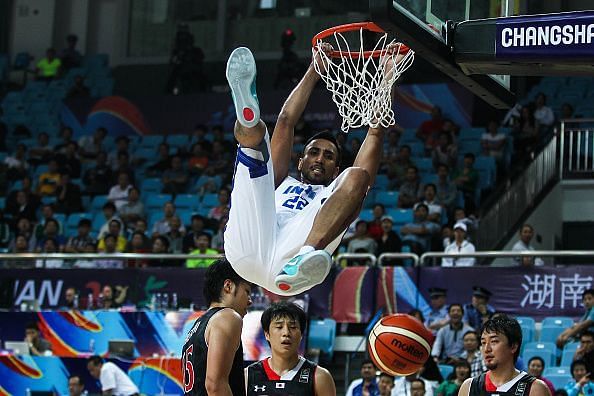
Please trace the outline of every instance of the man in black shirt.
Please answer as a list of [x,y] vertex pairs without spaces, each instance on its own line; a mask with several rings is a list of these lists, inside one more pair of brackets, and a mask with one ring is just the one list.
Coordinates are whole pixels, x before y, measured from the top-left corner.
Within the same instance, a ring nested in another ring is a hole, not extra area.
[[205,314],[198,318],[186,336],[182,352],[182,365],[184,394],[193,396],[220,395],[245,395],[245,382],[243,368],[243,351],[241,341],[242,319],[251,303],[251,284],[238,276],[227,260],[221,259],[211,265],[206,272],[203,294],[210,307]]
[[265,336],[271,347],[271,357],[264,359],[249,366],[245,370],[247,380],[246,389],[248,396],[259,396],[292,395],[309,396],[320,395],[329,396],[336,395],[335,385],[332,377],[328,371],[299,355],[298,351],[306,323],[306,314],[297,304],[283,302],[273,304],[263,312],[261,322]]

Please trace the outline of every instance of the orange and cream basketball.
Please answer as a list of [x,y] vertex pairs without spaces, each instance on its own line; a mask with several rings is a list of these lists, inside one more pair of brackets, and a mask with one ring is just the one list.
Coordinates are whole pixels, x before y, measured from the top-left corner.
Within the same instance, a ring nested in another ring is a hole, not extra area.
[[408,375],[414,373],[420,369],[430,356],[432,343],[434,338],[432,334],[420,321],[413,317],[405,314],[395,314],[384,317],[376,323],[369,335],[368,344],[368,350],[371,358],[378,368],[382,371],[392,375]]

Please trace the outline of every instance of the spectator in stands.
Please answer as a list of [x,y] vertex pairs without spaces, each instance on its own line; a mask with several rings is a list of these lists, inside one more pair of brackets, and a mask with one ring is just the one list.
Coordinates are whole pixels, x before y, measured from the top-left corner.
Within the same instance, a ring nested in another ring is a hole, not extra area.
[[394,383],[395,377],[381,371],[377,379],[378,393],[379,396],[391,396],[393,387],[394,387]]
[[594,382],[592,382],[590,378],[590,374],[587,370],[585,362],[580,360],[577,360],[572,363],[570,367],[573,380],[571,381],[565,386],[568,396],[589,395],[594,394]]
[[400,232],[403,236],[402,241],[403,245],[408,245],[414,253],[420,254],[430,249],[433,236],[440,232],[440,226],[432,222],[427,220],[428,209],[427,205],[420,203],[414,211],[414,219],[412,223],[405,224],[401,229]]
[[129,192],[133,187],[130,181],[129,174],[126,172],[118,172],[118,183],[110,189],[107,199],[115,204],[117,212],[128,202],[128,198]]
[[499,123],[492,119],[488,124],[486,131],[481,137],[481,143],[482,151],[484,156],[490,156],[494,158],[500,170],[503,162],[504,151],[507,138],[503,133],[499,132]]
[[454,361],[459,360],[464,350],[462,335],[474,329],[463,322],[464,309],[461,304],[454,303],[449,306],[448,313],[450,320],[448,325],[441,328],[437,333],[435,341],[432,348],[431,354],[436,363],[441,363],[450,364]]
[[36,79],[40,81],[50,81],[55,78],[59,77],[60,69],[62,64],[60,59],[56,57],[56,51],[53,47],[46,50],[46,56],[38,61],[36,65]]
[[420,180],[416,166],[409,166],[406,173],[406,177],[405,181],[401,185],[399,190],[398,207],[401,208],[412,208],[417,201],[418,203],[423,195],[424,188]]
[[[37,259],[35,263],[35,268],[60,268],[64,267],[64,260],[60,259],[52,258],[47,258],[44,254],[41,259]],[[42,245],[36,252],[39,253],[60,253],[59,246],[59,242],[54,238],[45,238]]]
[[584,331],[594,331],[594,289],[586,289],[582,295],[582,300],[585,310],[585,312],[581,319],[569,328],[564,330],[558,337],[556,341],[557,347],[562,348],[567,343],[572,340]]
[[434,334],[443,327],[449,324],[448,308],[446,304],[447,294],[447,289],[436,287],[432,287],[428,289],[430,300],[430,311],[424,323],[427,328],[433,331]]
[[[475,246],[470,242],[466,240],[467,228],[466,224],[462,222],[459,222],[454,225],[454,241],[446,247],[444,253],[460,254],[465,253],[475,253]],[[466,257],[456,258],[448,257],[442,259],[442,267],[463,267],[474,266],[475,262],[475,257]]]
[[71,87],[68,91],[66,96],[68,99],[77,98],[87,98],[91,96],[91,92],[89,88],[85,84],[84,77],[81,75],[76,75],[74,81],[73,85]]
[[456,184],[449,179],[449,167],[445,164],[439,164],[437,167],[437,179],[435,184],[436,192],[436,201],[446,209],[446,213],[451,214],[457,198],[457,189]]
[[442,112],[440,107],[434,106],[431,111],[431,119],[423,122],[420,126],[417,131],[416,136],[424,142],[425,146],[426,153],[430,153],[434,145],[435,139],[438,134],[442,131],[443,123]]
[[[531,224],[525,223],[521,228],[519,233],[520,239],[512,246],[512,251],[523,252],[530,251],[534,251],[535,249],[530,243],[534,235],[534,230]],[[528,267],[537,266],[544,266],[544,261],[537,257],[518,257],[513,259],[513,260],[516,265],[520,265]]]
[[478,186],[479,172],[474,168],[475,156],[471,153],[467,153],[464,155],[463,166],[461,169],[457,169],[452,176],[452,179],[457,186],[459,191],[463,192],[466,208],[474,208],[475,202],[475,193]]
[[35,205],[31,202],[30,202],[28,194],[22,190],[18,190],[16,194],[16,204],[9,206],[8,201],[6,207],[6,213],[15,219],[23,217],[27,219],[32,222],[35,222],[37,218],[37,214],[36,213],[38,205]]
[[158,160],[151,166],[147,167],[146,172],[147,175],[152,177],[161,175],[165,171],[169,168],[171,163],[171,159],[169,153],[169,146],[166,142],[161,142],[158,147]]
[[163,189],[163,193],[176,194],[184,193],[186,190],[188,182],[188,176],[186,172],[182,166],[182,160],[179,155],[175,155],[171,157],[171,164],[169,168],[164,171],[162,177]]
[[477,227],[477,219],[473,215],[467,216],[465,208],[460,207],[454,207],[454,224],[459,222],[466,224],[467,228],[467,237],[471,235],[476,231]]
[[99,306],[103,309],[112,309],[119,308],[125,300],[127,292],[127,287],[117,286],[117,297],[112,285],[107,284],[103,286],[103,287],[101,292],[99,296]]
[[546,384],[550,391],[552,396],[555,392],[555,388],[553,384],[546,378],[542,376],[545,368],[545,362],[541,357],[535,356],[528,361],[528,374],[529,374],[542,381]]
[[422,396],[434,396],[434,389],[433,384],[429,381],[421,377],[420,376],[419,372],[406,376],[397,377],[394,382],[394,387],[392,391],[392,395],[399,395]]
[[97,248],[99,252],[107,252],[108,254],[106,243],[106,238],[108,235],[112,235],[116,237],[116,241],[115,252],[124,252],[126,248],[127,242],[126,238],[122,234],[122,224],[120,220],[116,219],[111,219],[108,224],[108,232],[101,238],[99,240]]
[[382,235],[381,220],[385,214],[385,208],[383,204],[377,203],[373,205],[372,214],[373,212],[373,219],[368,222],[368,233],[370,237],[376,240]]
[[101,390],[104,395],[123,395],[130,396],[139,394],[139,389],[132,381],[125,372],[113,363],[104,361],[102,357],[98,356],[92,356],[88,361],[87,367],[89,372],[92,377],[100,381],[101,385]]
[[549,132],[555,121],[555,117],[554,113],[550,107],[546,106],[546,95],[542,92],[537,95],[535,103],[536,107],[534,111],[534,118],[536,122],[536,128],[540,135],[544,135]]
[[181,224],[181,219],[177,216],[173,216],[169,222],[170,226],[170,230],[164,235],[168,239],[169,245],[169,253],[179,254],[183,253],[183,242],[184,232],[180,232]]
[[[126,242],[124,238],[124,245],[122,248],[121,236],[117,234],[108,233],[100,240],[97,249],[99,254],[104,254],[109,255],[124,251]],[[110,258],[106,257],[106,258],[97,259],[93,262],[96,268],[123,268],[124,264],[123,260],[119,259]]]
[[60,174],[58,170],[58,165],[56,159],[51,159],[48,164],[48,168],[46,172],[41,173],[39,176],[37,189],[38,193],[42,196],[46,196],[55,195],[56,189],[59,183],[60,179]]
[[78,297],[77,292],[75,288],[71,286],[71,287],[66,288],[65,292],[64,293],[64,305],[59,309],[62,310],[68,310],[77,309],[78,307]]
[[46,246],[46,242],[51,239],[56,245],[56,252],[63,252],[66,244],[66,239],[60,232],[60,225],[56,219],[52,218],[48,218],[45,222],[43,228],[43,232],[42,237],[38,239],[37,243],[37,247],[36,251],[38,252],[45,251],[44,246]]
[[60,172],[67,172],[74,178],[79,178],[81,175],[81,162],[78,157],[78,146],[76,142],[72,141],[67,144],[62,152],[56,154],[56,159],[59,165]]
[[407,314],[415,318],[421,322],[421,323],[425,323],[426,322],[422,312],[420,310],[416,309],[409,310]]
[[457,156],[458,150],[457,146],[454,142],[452,136],[448,132],[441,131],[438,136],[437,143],[431,153],[434,169],[440,164],[446,164],[450,167],[455,167],[457,162]]
[[205,228],[205,221],[204,217],[198,214],[193,214],[191,218],[190,230],[186,234],[183,241],[183,249],[184,253],[188,253],[194,250],[194,240],[195,236],[204,232]]
[[538,131],[533,111],[531,106],[522,106],[520,113],[520,117],[515,120],[512,128],[512,132],[514,137],[514,151],[518,156],[519,158],[523,158],[528,152],[532,151],[534,146],[538,141]]
[[[121,223],[122,221],[116,213],[116,208],[113,203],[108,201],[103,205],[102,212],[104,217],[106,221],[101,227],[98,234],[98,238],[100,239],[106,234],[110,232],[110,224],[112,220],[116,220]],[[124,229],[124,225],[120,223],[120,233],[118,234],[123,234]]]
[[[566,102],[561,105],[560,118],[560,120],[571,119],[575,117],[574,114],[574,109],[572,105]],[[577,119],[581,117],[581,115],[577,115]]]
[[479,337],[477,332],[473,330],[466,332],[463,336],[463,346],[464,350],[460,356],[460,359],[462,359],[468,363],[470,367],[470,376],[473,377],[477,376],[488,370],[483,359],[483,357],[479,347],[480,343]]
[[447,380],[441,383],[439,387],[437,388],[436,393],[437,396],[457,396],[460,387],[465,380],[471,377],[470,372],[471,372],[471,368],[468,362],[464,360],[459,360],[454,363],[454,370]]
[[384,215],[381,219],[381,230],[382,232],[380,236],[377,240],[377,249],[376,253],[378,256],[384,253],[396,253],[401,251],[402,247],[402,242],[400,238],[397,233],[393,229],[393,218],[388,215]]
[[146,217],[144,205],[140,200],[140,191],[135,187],[131,187],[128,191],[127,202],[120,207],[118,212],[121,218],[128,227],[132,229],[136,229],[136,222],[140,219],[142,219]]
[[99,153],[105,151],[104,142],[107,135],[107,129],[103,127],[98,127],[93,135],[87,135],[82,137],[78,142],[79,146],[79,153],[81,158],[88,159],[94,159],[98,157]]
[[473,290],[471,303],[464,306],[465,313],[464,322],[476,329],[482,328],[483,323],[487,321],[494,314],[495,310],[488,302],[492,294],[490,291],[483,287],[479,286],[473,286],[472,289]]
[[119,135],[115,141],[116,145],[116,149],[111,151],[108,155],[107,161],[112,170],[116,171],[119,166],[118,156],[120,152],[124,152],[129,153],[129,143],[130,141],[128,137],[124,135]]
[[[189,254],[194,255],[201,255],[205,254],[212,255],[217,255],[220,253],[216,250],[210,248],[211,242],[211,238],[210,234],[206,232],[204,232],[195,235],[194,240],[194,248]],[[216,261],[216,259],[206,258],[199,258],[195,259],[190,259],[186,260],[186,268],[204,268],[209,266]]]
[[130,162],[130,157],[127,151],[120,151],[117,156],[117,166],[114,171],[116,175],[123,173],[127,173],[131,184],[134,185],[135,183],[135,172]]
[[51,355],[52,347],[51,343],[42,337],[40,333],[39,327],[37,322],[29,322],[25,328],[25,336],[24,340],[28,345],[30,354],[36,356],[44,356],[48,351]]
[[228,222],[228,215],[221,217],[216,234],[213,237],[211,243],[211,247],[219,252],[224,253],[224,233],[226,226]]
[[372,361],[367,359],[362,362],[360,371],[361,373],[361,378],[356,379],[352,381],[349,385],[345,394],[345,396],[356,396],[373,395],[377,395],[379,391],[377,382],[376,373],[376,368]]
[[[139,231],[134,231],[127,245],[126,252],[129,253],[148,253],[151,251],[150,240],[147,241],[147,237],[143,233]],[[127,266],[133,268],[140,268],[148,266],[148,260],[144,259],[128,259]]]
[[225,146],[222,142],[218,141],[213,141],[211,155],[209,159],[209,166],[206,170],[205,174],[212,176],[221,175],[225,175],[225,177],[230,174],[230,169],[233,169],[233,162],[231,152],[227,150]]
[[[423,201],[419,202],[425,204],[428,208],[428,213],[427,220],[440,224],[444,215],[444,210],[442,206],[437,202],[436,193],[436,185],[432,183],[427,183],[424,187]],[[415,208],[416,207],[419,203],[415,204]]]
[[[73,267],[74,268],[96,268],[96,261],[93,259],[88,259],[84,258],[86,259],[78,259],[74,262]],[[97,253],[97,244],[95,243],[90,243],[85,246],[82,253],[95,254]]]
[[218,197],[219,205],[213,208],[209,211],[208,218],[218,221],[224,215],[228,215],[230,195],[230,191],[226,188],[222,188],[219,190]]
[[21,144],[17,144],[16,149],[13,154],[8,156],[4,159],[4,163],[7,167],[7,176],[9,180],[17,180],[22,179],[27,176],[28,171],[30,166],[26,159],[27,150],[25,144],[19,143]]
[[78,37],[74,34],[69,34],[66,38],[67,47],[61,51],[60,56],[63,71],[67,71],[73,68],[80,67],[82,60],[82,56],[80,52],[76,48]]
[[[30,253],[29,242],[26,236],[19,233],[11,242],[9,249],[9,253]],[[34,261],[25,259],[18,259],[16,260],[8,260],[4,261],[3,268],[34,268]]]
[[56,212],[59,213],[69,214],[83,211],[80,187],[77,185],[71,182],[70,175],[67,171],[61,172],[59,182],[55,192],[56,196]]
[[104,151],[100,151],[96,156],[96,165],[86,171],[83,177],[83,181],[86,187],[86,192],[91,195],[100,195],[107,194],[112,182],[112,169],[106,164],[107,156]]
[[90,220],[85,218],[79,219],[77,230],[77,235],[69,239],[65,247],[64,251],[68,253],[82,253],[86,252],[87,245],[96,245],[97,241],[90,235],[92,224]]
[[398,160],[400,150],[399,143],[400,133],[395,129],[391,129],[388,134],[386,144],[384,144],[384,149],[382,158],[380,168],[383,172],[387,172],[390,164]]
[[69,393],[68,396],[83,396],[87,394],[87,391],[85,391],[85,385],[84,381],[80,375],[74,374],[75,375],[70,375],[68,382],[68,389]]
[[36,166],[44,164],[48,164],[52,158],[53,154],[53,148],[49,144],[49,135],[45,132],[41,132],[37,137],[37,144],[35,147],[29,148],[28,154],[29,156],[28,161],[32,166]]
[[[54,152],[57,154],[64,154],[66,153],[66,149],[69,143],[72,142],[77,143],[71,138],[73,137],[73,133],[72,128],[71,128],[67,126],[63,126],[61,129],[60,134],[62,141],[54,147]],[[78,151],[78,144],[76,144],[76,148]]]
[[580,343],[574,355],[573,360],[583,360],[586,364],[588,372],[592,372],[594,368],[594,333],[588,330],[586,330],[581,333],[580,338]]
[[359,220],[356,224],[355,234],[348,244],[347,252],[352,253],[368,253],[375,254],[377,247],[377,243],[374,239],[369,236],[368,231],[368,227],[367,222],[363,220]]
[[20,180],[21,184],[20,189],[15,189],[11,191],[8,195],[6,199],[6,206],[7,210],[11,211],[17,206],[16,197],[17,193],[22,190],[26,193],[29,201],[35,208],[38,208],[41,202],[41,198],[39,196],[33,188],[32,184],[32,180],[30,176],[25,176]]
[[[33,229],[32,224],[27,218],[22,217],[17,219],[16,224],[16,229],[14,233],[15,235],[19,235],[23,236],[27,239],[28,245],[28,250],[33,251],[37,244],[37,238]],[[13,248],[12,243],[9,248]]]
[[[158,235],[153,237],[153,241],[151,253],[158,254],[165,254],[170,253],[169,250],[170,248],[168,239],[163,235]],[[149,266],[154,267],[175,267],[179,266],[179,262],[177,260],[157,259],[150,259],[149,262]]]
[[[156,222],[153,227],[152,232],[153,236],[158,235],[165,235],[170,229],[170,225],[169,223],[172,217],[176,215],[176,209],[174,203],[169,201],[164,204],[163,209],[164,217]],[[183,223],[180,228],[180,232],[185,232],[185,228]]]
[[[41,211],[42,219],[38,221],[33,230],[34,233],[37,240],[39,240],[43,237],[45,230],[45,224],[48,219],[53,219],[57,221],[54,217],[55,213],[54,205],[49,203],[43,205]],[[62,231],[62,224],[58,221],[59,227],[59,233],[63,232]]]
[[208,156],[205,143],[200,141],[193,144],[191,148],[191,154],[188,165],[189,170],[191,174],[196,175],[201,175],[208,166],[209,159]]

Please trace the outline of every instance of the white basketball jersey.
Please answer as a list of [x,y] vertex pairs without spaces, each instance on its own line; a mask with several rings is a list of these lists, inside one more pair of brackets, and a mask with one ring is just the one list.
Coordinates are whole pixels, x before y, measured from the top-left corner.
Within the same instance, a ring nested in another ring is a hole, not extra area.
[[275,198],[277,221],[280,228],[296,215],[302,212],[305,207],[311,203],[325,191],[329,187],[322,185],[314,185],[303,183],[288,175],[284,180],[275,190]]

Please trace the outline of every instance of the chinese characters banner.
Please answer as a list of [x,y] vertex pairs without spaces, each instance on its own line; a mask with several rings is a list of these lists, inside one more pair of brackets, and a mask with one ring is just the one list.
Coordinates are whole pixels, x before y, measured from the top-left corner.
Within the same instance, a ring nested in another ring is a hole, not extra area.
[[472,287],[476,285],[483,287],[494,293],[489,302],[496,310],[519,316],[531,316],[538,320],[551,316],[567,316],[577,318],[581,317],[584,313],[582,302],[582,293],[587,289],[591,288],[594,277],[594,266],[567,266],[565,267],[545,267],[530,269],[515,267],[503,268],[481,267],[459,268],[443,268],[435,267],[422,269],[418,278],[418,289],[428,302],[427,288],[432,287],[442,287],[448,289],[447,299],[448,303],[467,303],[471,302]]

